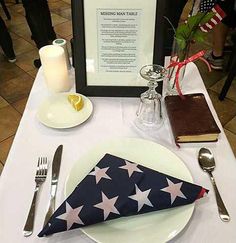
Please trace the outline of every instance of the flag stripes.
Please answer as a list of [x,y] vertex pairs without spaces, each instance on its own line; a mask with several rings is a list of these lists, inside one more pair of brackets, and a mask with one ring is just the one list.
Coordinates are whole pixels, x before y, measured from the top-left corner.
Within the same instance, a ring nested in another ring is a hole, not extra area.
[[200,26],[200,29],[204,32],[208,32],[214,28],[218,23],[222,21],[222,20],[226,15],[224,11],[222,10],[218,4],[216,4],[212,9],[211,11],[215,13],[215,14],[208,22],[203,25]]

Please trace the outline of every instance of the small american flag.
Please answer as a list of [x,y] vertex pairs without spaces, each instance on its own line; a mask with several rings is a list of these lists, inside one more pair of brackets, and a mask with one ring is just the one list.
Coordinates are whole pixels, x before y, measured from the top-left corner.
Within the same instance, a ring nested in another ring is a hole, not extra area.
[[[208,22],[203,25],[200,26],[200,29],[204,32],[208,32],[214,28],[218,23],[222,21],[222,20],[226,15],[225,13],[217,3],[211,10],[211,11],[216,14],[208,21]],[[208,4],[206,8],[207,10],[208,8]],[[203,7],[202,10],[204,9]],[[204,10],[203,12],[205,12]]]
[[200,12],[207,12],[211,10],[216,4],[216,0],[201,0],[200,3]]
[[125,216],[136,215],[193,203],[196,200],[204,196],[209,191],[202,187],[173,177],[153,170],[132,162],[109,154],[106,154],[90,172],[77,186],[71,194],[55,212],[38,236],[41,237],[55,233],[66,231],[109,220]]

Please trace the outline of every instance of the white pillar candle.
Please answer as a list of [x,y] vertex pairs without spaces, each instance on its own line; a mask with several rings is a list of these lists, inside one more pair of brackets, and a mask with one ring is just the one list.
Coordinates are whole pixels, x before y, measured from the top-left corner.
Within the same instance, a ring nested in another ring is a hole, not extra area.
[[72,82],[69,78],[64,49],[62,47],[53,45],[48,45],[43,47],[39,50],[39,54],[42,65],[43,70],[46,81],[46,83],[49,89],[50,90],[54,92],[65,92],[70,90],[72,86]]
[[70,69],[71,69],[71,65],[70,61],[69,56],[67,45],[67,41],[64,39],[55,39],[52,44],[55,45],[61,46],[64,50],[66,58],[67,68]]

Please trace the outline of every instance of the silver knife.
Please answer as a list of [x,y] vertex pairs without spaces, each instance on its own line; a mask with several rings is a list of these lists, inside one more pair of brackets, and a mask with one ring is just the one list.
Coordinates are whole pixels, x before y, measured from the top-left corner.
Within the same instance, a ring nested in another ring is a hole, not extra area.
[[50,202],[49,206],[48,211],[45,218],[44,225],[46,224],[54,212],[55,210],[55,200],[57,188],[58,180],[60,169],[62,153],[63,149],[63,145],[60,145],[56,150],[55,154],[54,155],[52,166],[51,186],[51,190],[50,195],[51,195]]

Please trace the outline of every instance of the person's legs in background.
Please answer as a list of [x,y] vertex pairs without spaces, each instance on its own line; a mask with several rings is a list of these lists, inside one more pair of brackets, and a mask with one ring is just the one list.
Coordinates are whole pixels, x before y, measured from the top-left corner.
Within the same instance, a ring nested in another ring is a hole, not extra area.
[[229,27],[222,23],[217,24],[213,30],[213,39],[212,54],[216,57],[224,56],[223,55],[223,51],[226,39],[229,31]]
[[48,5],[47,1],[43,1],[42,6],[43,12],[43,16],[45,21],[45,25],[47,29],[47,37],[50,42],[51,42],[57,38],[56,35],[56,34],[52,25],[52,22],[50,10]]
[[212,49],[212,50],[207,52],[205,55],[206,60],[207,60],[213,69],[218,70],[222,70],[223,68],[224,60],[223,55],[224,57],[224,47],[227,36],[229,31],[229,27],[222,23],[217,24],[212,31],[213,36]]
[[16,56],[14,52],[12,40],[10,35],[5,24],[5,23],[1,17],[0,15],[0,46],[1,46],[3,51],[9,62],[13,62],[12,63],[16,61]]
[[216,70],[221,70],[223,69],[224,59],[224,48],[227,36],[229,32],[230,28],[235,28],[236,26],[236,11],[234,8],[234,4],[235,0],[229,0],[225,1],[219,1],[218,3],[222,9],[223,9],[226,14],[226,16],[222,21],[222,22],[215,26],[212,32],[213,36],[212,51],[211,51],[206,54],[206,58],[209,62],[212,68]]
[[[33,40],[34,40],[36,44],[38,49],[46,45],[51,44],[54,39],[56,39],[56,35],[54,30],[52,26],[52,22],[47,0],[22,0],[23,5],[25,9],[26,19],[31,31]],[[35,66],[37,67],[41,66],[40,60],[36,59],[34,62]]]

